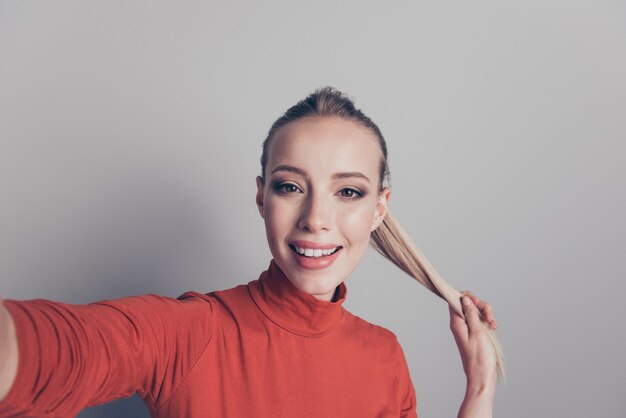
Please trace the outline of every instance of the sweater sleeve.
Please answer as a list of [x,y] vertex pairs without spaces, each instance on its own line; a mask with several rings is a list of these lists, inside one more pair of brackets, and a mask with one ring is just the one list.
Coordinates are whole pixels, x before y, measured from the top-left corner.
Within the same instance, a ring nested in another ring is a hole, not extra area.
[[398,351],[397,358],[398,356],[399,386],[400,392],[399,392],[401,408],[401,418],[417,418],[417,406],[416,395],[404,353],[402,348],[398,341],[396,340]]
[[69,304],[40,299],[26,301],[4,300],[5,305],[15,321],[19,351],[18,372],[12,387],[0,406],[0,417],[26,416],[47,417],[74,417],[82,408],[108,402],[138,393],[150,407],[166,399],[184,378],[209,342],[212,328],[212,310],[210,301],[206,296],[193,292],[188,292],[176,299],[155,295],[145,295],[102,301],[84,305]]

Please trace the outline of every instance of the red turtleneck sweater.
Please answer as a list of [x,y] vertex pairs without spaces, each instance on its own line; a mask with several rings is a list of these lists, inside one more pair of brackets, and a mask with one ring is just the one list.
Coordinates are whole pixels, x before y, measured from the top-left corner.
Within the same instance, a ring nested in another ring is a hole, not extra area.
[[322,301],[295,288],[273,261],[258,279],[231,289],[203,294],[188,292],[175,299],[156,295],[135,296],[83,305],[73,305],[45,300],[18,301],[6,299],[5,304],[15,321],[19,348],[18,376],[5,400],[0,403],[0,416],[73,417],[84,407],[100,404],[139,393],[154,417],[273,417],[353,417],[358,418],[417,417],[415,394],[403,352],[394,334],[384,328],[371,324],[348,312],[342,305],[348,291],[343,282],[338,288],[335,302]]

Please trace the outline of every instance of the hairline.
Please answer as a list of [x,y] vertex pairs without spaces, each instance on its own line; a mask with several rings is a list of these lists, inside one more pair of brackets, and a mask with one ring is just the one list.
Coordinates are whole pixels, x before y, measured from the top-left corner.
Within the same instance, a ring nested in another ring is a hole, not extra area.
[[[312,114],[304,116],[298,117],[285,123],[280,126],[266,138],[266,158],[265,165],[269,164],[270,147],[276,136],[278,136],[281,130],[286,127],[300,121],[327,120],[335,119],[350,122],[355,126],[367,132],[372,139],[376,141],[377,147],[380,154],[380,163],[386,167],[387,161],[380,143],[380,139],[377,132],[373,128],[368,126],[360,120],[353,118],[335,114],[323,115],[325,114]],[[379,187],[380,191],[384,190],[384,172],[382,176],[379,169]],[[266,167],[262,166],[262,171],[264,175],[260,176],[262,181],[265,182],[267,176]]]

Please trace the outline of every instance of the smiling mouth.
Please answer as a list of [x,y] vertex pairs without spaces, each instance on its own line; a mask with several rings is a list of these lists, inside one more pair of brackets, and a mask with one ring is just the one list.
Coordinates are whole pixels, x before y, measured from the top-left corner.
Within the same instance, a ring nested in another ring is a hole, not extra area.
[[338,246],[334,248],[330,249],[321,249],[305,248],[297,247],[292,244],[289,244],[290,249],[299,255],[304,257],[311,258],[318,258],[330,256],[338,251],[344,247]]

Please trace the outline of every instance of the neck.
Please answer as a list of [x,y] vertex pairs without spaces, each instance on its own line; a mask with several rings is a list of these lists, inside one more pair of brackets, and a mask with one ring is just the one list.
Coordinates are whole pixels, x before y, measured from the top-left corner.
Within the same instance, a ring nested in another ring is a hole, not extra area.
[[249,290],[256,304],[268,318],[282,328],[295,334],[310,337],[319,337],[331,331],[340,321],[344,311],[342,304],[345,300],[347,292],[345,284],[341,283],[332,291],[326,294],[326,300],[320,300],[314,295],[298,290],[272,260],[268,269],[261,274],[258,280],[252,281],[248,284]]
[[336,302],[338,294],[338,285],[335,289],[330,292],[323,294],[317,294],[311,293],[312,296],[321,301],[330,302]]

